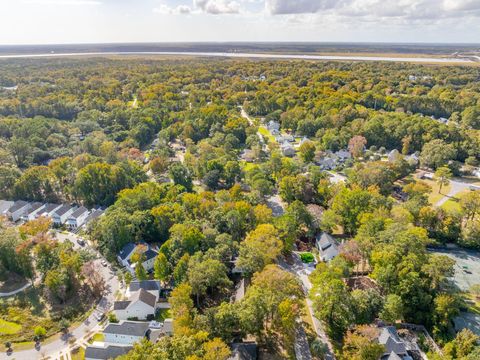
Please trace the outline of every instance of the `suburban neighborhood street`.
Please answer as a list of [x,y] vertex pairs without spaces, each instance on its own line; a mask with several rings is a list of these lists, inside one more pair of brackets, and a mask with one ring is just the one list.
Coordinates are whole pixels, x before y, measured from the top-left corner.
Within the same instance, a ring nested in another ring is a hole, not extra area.
[[[105,288],[104,295],[97,304],[94,311],[79,325],[70,330],[68,334],[64,334],[58,339],[44,345],[43,344],[37,349],[32,349],[20,351],[13,351],[7,358],[18,360],[24,360],[41,359],[48,356],[52,359],[59,359],[63,356],[69,358],[70,350],[78,346],[85,346],[86,341],[85,336],[90,336],[101,329],[100,321],[97,319],[96,314],[105,313],[112,307],[115,296],[121,285],[115,273],[110,266],[103,266],[102,263],[103,258],[97,253],[99,257],[94,260],[95,269],[100,273],[105,283]],[[69,240],[73,243],[75,248],[87,248],[88,244],[82,247],[76,242],[77,236],[74,234],[57,232],[56,237],[58,241],[64,241]]]
[[435,204],[436,208],[441,206],[451,198],[463,191],[468,190],[472,187],[472,184],[466,182],[455,180],[450,180],[450,184],[451,188],[448,194],[447,194]]

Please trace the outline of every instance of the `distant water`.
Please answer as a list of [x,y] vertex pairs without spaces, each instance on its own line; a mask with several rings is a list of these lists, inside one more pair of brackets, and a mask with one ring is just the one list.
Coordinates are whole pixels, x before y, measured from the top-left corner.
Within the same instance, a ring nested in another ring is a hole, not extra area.
[[53,57],[67,57],[90,56],[125,55],[153,55],[182,56],[213,57],[242,58],[280,59],[324,60],[366,61],[408,62],[427,63],[455,63],[462,64],[475,62],[466,58],[439,58],[417,57],[393,57],[371,56],[328,55],[312,55],[290,54],[274,54],[252,53],[236,53],[214,52],[161,52],[163,51],[153,52],[132,51],[130,52],[99,52],[65,53],[50,53],[28,54],[22,54],[0,55],[0,59],[40,58]]

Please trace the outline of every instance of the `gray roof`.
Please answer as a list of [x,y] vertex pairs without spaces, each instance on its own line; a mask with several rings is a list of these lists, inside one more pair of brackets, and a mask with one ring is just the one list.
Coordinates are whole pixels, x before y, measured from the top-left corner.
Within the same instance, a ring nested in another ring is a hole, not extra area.
[[27,214],[31,214],[38,210],[39,209],[44,206],[44,204],[40,202],[33,202],[35,203],[31,203],[31,206],[27,212]]
[[159,291],[161,290],[161,286],[160,281],[154,280],[145,280],[141,281],[135,280],[137,281],[132,281],[129,286],[129,291],[132,292],[137,291],[141,289],[143,289],[147,291],[153,291],[157,290]]
[[15,201],[13,205],[10,207],[9,212],[13,213],[21,209],[30,203],[27,202],[22,200],[17,200],[19,201]]
[[109,323],[104,330],[104,334],[110,334],[127,335],[141,337],[145,336],[147,331],[150,323],[146,322],[123,321],[117,324],[115,323]]
[[322,260],[328,260],[332,259],[338,255],[339,253],[338,245],[335,239],[330,235],[324,232],[317,238],[316,244],[320,252],[320,254],[322,258]]
[[145,260],[146,261],[151,260],[149,259],[155,258],[158,254],[158,253],[150,248],[148,250],[144,252]]
[[139,289],[141,290],[137,291],[133,294],[132,295],[130,300],[133,302],[138,301],[140,301],[152,307],[155,307],[156,302],[156,298],[154,295],[143,289]]
[[114,359],[119,356],[127,354],[132,348],[132,346],[126,346],[108,345],[105,347],[98,347],[90,345],[85,350],[85,358],[94,359],[102,359],[100,360]]
[[99,217],[104,214],[104,210],[99,209],[95,209],[88,215],[85,221],[86,222],[92,221],[93,220]]
[[398,355],[392,351],[388,356],[386,359],[387,360],[402,360],[402,358]]
[[42,211],[42,213],[49,213],[54,210],[58,208],[60,206],[59,204],[47,203]]
[[0,200],[0,214],[2,214],[9,210],[13,205],[15,203],[12,201]]
[[115,310],[123,310],[127,308],[130,305],[131,301],[127,300],[125,301],[115,301],[113,305],[114,305],[113,308]]
[[68,205],[69,204],[65,204],[60,207],[60,208],[55,211],[55,214],[59,216],[62,216],[68,212],[72,209],[72,206]]
[[70,216],[72,218],[77,218],[84,214],[85,213],[89,211],[88,209],[82,206],[81,206],[73,212]]
[[407,354],[405,344],[400,338],[395,327],[391,326],[388,326],[383,328],[378,340],[379,343],[385,346],[385,355],[389,355],[393,352],[398,355],[403,355]]
[[228,359],[231,360],[256,360],[257,358],[257,347],[256,343],[252,342],[247,342],[249,343],[235,343],[231,344],[232,356]]

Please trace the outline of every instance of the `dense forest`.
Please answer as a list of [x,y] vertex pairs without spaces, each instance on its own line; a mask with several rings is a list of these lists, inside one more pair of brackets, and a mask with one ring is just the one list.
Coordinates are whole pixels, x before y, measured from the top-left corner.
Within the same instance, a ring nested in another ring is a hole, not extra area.
[[[418,168],[434,172],[441,191],[453,176],[471,177],[480,162],[480,68],[383,63],[153,59],[92,58],[80,60],[71,59],[3,61],[0,76],[0,199],[74,203],[107,208],[106,214],[84,231],[111,262],[126,243],[147,242],[159,246],[153,277],[174,288],[170,300],[176,334],[153,344],[142,341],[124,359],[226,359],[230,353],[227,344],[236,339],[254,338],[267,353],[277,353],[286,358],[293,357],[298,321],[306,312],[304,288],[288,266],[299,248],[311,246],[322,231],[341,238],[341,254],[329,262],[319,262],[310,277],[314,313],[322,322],[339,359],[376,359],[383,353],[365,327],[379,320],[386,323],[407,322],[425,326],[445,351],[440,356],[430,347],[431,358],[471,360],[479,357],[480,348],[473,346],[477,338],[469,329],[455,334],[452,321],[465,306],[464,294],[450,285],[455,261],[429,249],[451,243],[467,248],[480,248],[480,192],[467,192],[453,211],[431,202],[433,181],[422,181],[413,176]],[[36,271],[25,255],[21,264],[10,262],[7,255],[23,241],[18,237],[0,247],[0,269],[30,275]],[[278,124],[280,133],[303,139],[295,156],[285,156],[272,135],[259,136],[269,122]],[[324,155],[348,149],[349,159],[336,169],[346,181],[335,183],[319,164]],[[235,287],[237,270],[250,283],[242,300],[230,302]],[[376,284],[370,289],[352,289],[348,281],[360,273]],[[311,353],[322,359],[328,346],[309,334]],[[279,214],[272,210],[271,200],[278,197],[283,209]],[[141,265],[137,266],[137,279],[148,278]],[[384,159],[391,150],[396,150],[394,158]]]

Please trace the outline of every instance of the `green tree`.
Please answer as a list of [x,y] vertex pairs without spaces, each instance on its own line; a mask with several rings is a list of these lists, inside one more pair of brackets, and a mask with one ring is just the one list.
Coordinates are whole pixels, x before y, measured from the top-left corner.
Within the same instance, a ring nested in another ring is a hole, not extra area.
[[422,165],[431,168],[436,169],[447,164],[449,161],[454,159],[456,155],[456,152],[453,146],[440,139],[436,139],[429,142],[424,145],[420,157],[420,161]]
[[163,282],[167,281],[171,274],[171,269],[170,264],[168,260],[164,254],[160,252],[157,256],[154,262],[154,278],[158,280],[165,281]]
[[447,186],[450,182],[451,177],[452,179],[452,174],[451,170],[447,167],[443,166],[436,169],[435,173],[435,177],[436,181],[439,186],[438,194],[439,193],[441,193],[441,190],[443,186]]
[[311,141],[304,141],[300,146],[299,148],[300,154],[304,162],[308,163],[313,161],[313,160],[315,156],[315,149],[316,151],[315,144]]

